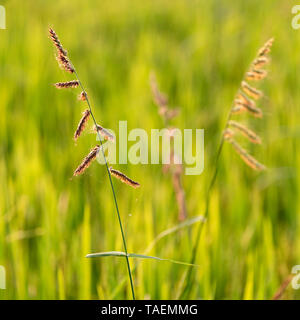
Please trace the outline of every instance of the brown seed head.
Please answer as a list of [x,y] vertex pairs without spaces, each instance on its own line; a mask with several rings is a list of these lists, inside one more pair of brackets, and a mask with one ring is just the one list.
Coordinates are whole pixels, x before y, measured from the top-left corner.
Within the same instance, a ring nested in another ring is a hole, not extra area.
[[74,138],[76,141],[81,134],[85,128],[87,122],[90,116],[90,109],[89,111],[88,109],[84,111],[83,114],[82,118],[81,118],[77,128],[74,135]]
[[87,93],[83,91],[82,91],[78,97],[78,100],[85,101],[86,101],[87,97]]
[[71,80],[73,81],[63,82],[59,82],[54,84],[56,88],[60,89],[65,88],[75,88],[79,86],[79,82],[76,80]]
[[62,56],[67,56],[67,51],[64,49],[63,48],[61,43],[57,35],[53,29],[51,28],[49,28],[49,32],[50,38],[51,39],[59,54],[64,55]]
[[118,179],[122,182],[134,188],[136,188],[140,187],[140,185],[139,183],[134,181],[121,172],[110,167],[109,169],[112,176],[113,176]]
[[77,168],[74,172],[74,176],[77,176],[83,173],[90,165],[93,160],[95,160],[96,157],[100,149],[100,147],[99,145],[95,145],[97,146],[93,148],[88,155],[84,158],[82,162]]

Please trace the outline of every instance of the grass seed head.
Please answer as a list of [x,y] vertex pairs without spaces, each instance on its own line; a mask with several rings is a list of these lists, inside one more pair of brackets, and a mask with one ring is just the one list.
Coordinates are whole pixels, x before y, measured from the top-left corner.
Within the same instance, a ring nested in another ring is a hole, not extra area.
[[122,182],[134,188],[136,188],[140,187],[140,184],[137,182],[131,179],[121,172],[110,167],[109,169],[112,176],[113,176],[118,179]]
[[49,28],[49,32],[50,38],[51,39],[59,54],[64,55],[62,56],[67,56],[67,51],[63,48],[61,43],[56,33],[55,32],[52,28]]
[[252,104],[248,104],[243,101],[244,100],[237,99],[234,101],[235,105],[233,109],[237,107],[240,108],[244,108],[246,110],[255,117],[260,118],[262,118],[262,113],[261,109],[257,108],[256,106]]
[[74,172],[74,176],[77,176],[81,174],[89,167],[93,160],[95,160],[96,157],[100,149],[100,146],[98,145],[97,144],[83,160],[81,163]]
[[227,138],[229,139],[225,139],[230,143],[231,143],[237,153],[240,157],[248,166],[257,171],[261,171],[266,169],[266,167],[262,164],[260,163],[253,157],[244,149],[232,138]]
[[245,81],[242,81],[241,86],[242,89],[244,93],[253,98],[257,100],[263,95],[262,92],[251,86]]
[[79,85],[79,81],[75,80],[71,80],[73,81],[63,82],[59,82],[54,84],[56,88],[60,89],[65,88],[77,88]]
[[261,144],[261,140],[259,136],[253,131],[249,129],[244,125],[236,121],[230,120],[228,124],[235,129],[236,129],[244,135],[247,139],[253,143],[257,144]]
[[82,118],[80,120],[77,128],[74,135],[74,138],[76,141],[81,134],[85,128],[87,122],[90,116],[90,109],[89,111],[88,109],[84,111],[83,114]]
[[87,97],[87,93],[83,91],[82,91],[78,97],[78,100],[85,101],[86,101]]

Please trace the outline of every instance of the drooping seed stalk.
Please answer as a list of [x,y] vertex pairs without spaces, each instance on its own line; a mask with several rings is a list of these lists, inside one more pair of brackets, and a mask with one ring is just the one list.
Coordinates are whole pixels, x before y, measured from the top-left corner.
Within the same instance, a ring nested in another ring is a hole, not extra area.
[[[256,117],[262,117],[262,111],[254,105],[256,103],[239,90],[237,96],[240,98],[235,100],[233,106],[230,110],[220,144],[217,153],[214,173],[209,186],[205,206],[205,211],[204,218],[206,219],[208,215],[210,202],[211,192],[215,184],[218,173],[220,156],[222,151],[225,139],[226,138],[224,132],[226,132],[230,125],[232,116],[236,111],[236,105],[243,108]],[[256,89],[248,85],[244,80],[252,80],[259,81],[266,77],[268,71],[260,69],[269,61],[267,56],[271,49],[273,42],[273,38],[265,43],[263,47],[259,50],[255,60],[251,63],[250,70],[245,75],[241,83],[241,89],[250,96],[255,99],[259,99],[262,95],[262,93]],[[265,167],[259,163],[256,159],[249,155],[245,150],[241,148],[237,142],[230,138],[231,139],[227,139],[233,146],[244,162],[254,169],[259,170],[265,169]],[[190,286],[192,274],[192,270],[190,267],[182,278],[179,298],[184,298]],[[201,223],[197,231],[196,240],[193,247],[191,263],[195,263],[200,238],[203,227]],[[239,129],[244,131],[251,139],[254,144],[260,141],[255,134],[255,133],[241,125],[238,125]],[[255,141],[253,141],[253,137],[256,137]]]
[[[258,81],[263,79],[268,73],[264,70],[259,69],[266,64],[269,60],[267,56],[271,49],[273,41],[273,39],[269,39],[259,51],[257,57],[252,63],[249,70],[245,75],[241,83],[242,90],[255,99],[261,98],[262,93],[249,85],[244,81],[245,79]],[[237,100],[235,100],[233,105],[230,110],[218,150],[216,156],[215,169],[210,182],[206,198],[204,218],[207,219],[209,211],[211,192],[215,184],[219,167],[219,162],[225,139],[224,132],[229,128],[232,116],[235,112],[236,104]],[[257,117],[261,117],[262,113],[259,108],[256,107],[253,101],[238,90],[237,96],[239,96],[242,102],[242,106],[253,115]],[[249,156],[235,141],[233,145],[245,162],[252,167],[262,171],[265,167],[258,162],[254,158]],[[189,268],[182,278],[178,299],[181,299],[185,297],[190,286],[193,269]],[[192,252],[190,263],[194,264],[195,262],[201,234],[203,228],[203,224],[200,224],[198,228],[195,241]],[[246,134],[253,136],[253,132],[248,130]]]

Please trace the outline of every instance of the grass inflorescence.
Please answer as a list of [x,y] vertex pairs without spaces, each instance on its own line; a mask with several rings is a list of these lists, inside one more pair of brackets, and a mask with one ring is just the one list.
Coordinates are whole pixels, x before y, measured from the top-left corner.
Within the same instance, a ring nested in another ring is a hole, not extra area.
[[[79,96],[79,99],[86,102],[89,108],[83,112],[83,115],[79,123],[76,131],[74,135],[76,141],[83,131],[90,116],[92,117],[95,127],[98,128],[98,126],[94,115],[86,92],[81,82],[75,69],[67,55],[67,51],[63,47],[57,35],[53,29],[49,27],[50,38],[57,50],[57,59],[61,68],[70,73],[74,73],[77,79],[65,83],[60,82],[56,84],[56,88],[75,88],[79,86],[81,87],[82,91]],[[75,176],[81,175],[90,165],[96,158],[101,148],[109,178],[114,200],[116,210],[123,242],[124,249],[129,278],[132,295],[132,298],[135,299],[135,294],[129,258],[126,241],[116,196],[111,177],[112,169],[109,169],[103,147],[101,137],[99,133],[101,130],[96,130],[100,144],[93,148],[87,156],[83,160],[81,164],[77,168],[74,173]],[[121,173],[117,174],[118,171],[113,171],[115,176],[119,179],[122,177],[122,181],[131,181],[131,186],[135,185],[136,188],[139,184],[130,179]]]
[[[237,121],[232,120],[232,117],[237,114],[246,113],[258,118],[262,118],[263,113],[259,107],[257,107],[255,100],[257,100],[263,96],[263,93],[251,85],[246,81],[259,81],[265,78],[268,74],[266,70],[262,69],[269,61],[268,55],[270,52],[274,41],[271,37],[258,52],[254,60],[251,64],[242,81],[235,98],[232,107],[229,112],[227,120],[217,152],[214,172],[210,181],[205,206],[205,219],[208,217],[211,194],[213,188],[215,184],[219,168],[220,157],[223,149],[224,142],[229,142],[235,151],[244,162],[247,165],[254,170],[261,171],[267,168],[247,152],[234,138],[237,132],[247,137],[248,141],[256,144],[261,143],[261,140],[256,133]],[[186,298],[193,284],[192,275],[192,268],[189,268],[182,278],[180,285],[178,297],[181,298]],[[195,263],[201,233],[203,228],[203,223],[198,228],[193,248],[190,262]]]

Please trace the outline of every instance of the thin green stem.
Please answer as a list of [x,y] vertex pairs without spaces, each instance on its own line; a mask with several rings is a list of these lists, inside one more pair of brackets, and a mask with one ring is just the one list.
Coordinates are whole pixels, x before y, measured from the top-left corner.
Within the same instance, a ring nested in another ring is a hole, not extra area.
[[[224,136],[222,133],[222,136],[217,153],[216,158],[215,165],[215,169],[210,182],[206,198],[204,218],[206,221],[209,213],[209,208],[210,202],[211,192],[215,184],[218,173],[220,157],[221,155],[224,143]],[[189,286],[193,271],[191,267],[190,267],[184,275],[182,282],[182,286],[185,284],[184,288],[180,291],[179,299],[183,299],[185,296],[189,288]],[[193,246],[192,254],[190,262],[192,264],[194,264],[196,259],[199,242],[200,238],[203,228],[204,224],[200,224],[197,231],[195,242]],[[227,120],[225,126],[225,130],[228,128],[230,119],[232,114],[231,109],[227,118]]]
[[[113,195],[116,210],[120,229],[122,237],[123,247],[124,245],[124,250],[126,254],[126,260],[128,272],[130,283],[132,295],[133,300],[135,300],[134,284],[133,283],[132,273],[129,260],[126,241],[125,235],[119,210],[116,195],[113,184],[111,176],[106,157],[104,151],[102,142],[101,137],[98,130],[97,131],[97,135],[100,142],[100,144],[105,163],[106,168],[109,178],[111,188]],[[91,107],[91,105],[83,85],[82,84],[76,71],[73,64],[74,72],[82,90],[83,90],[92,118],[96,128],[97,128],[97,123]]]

